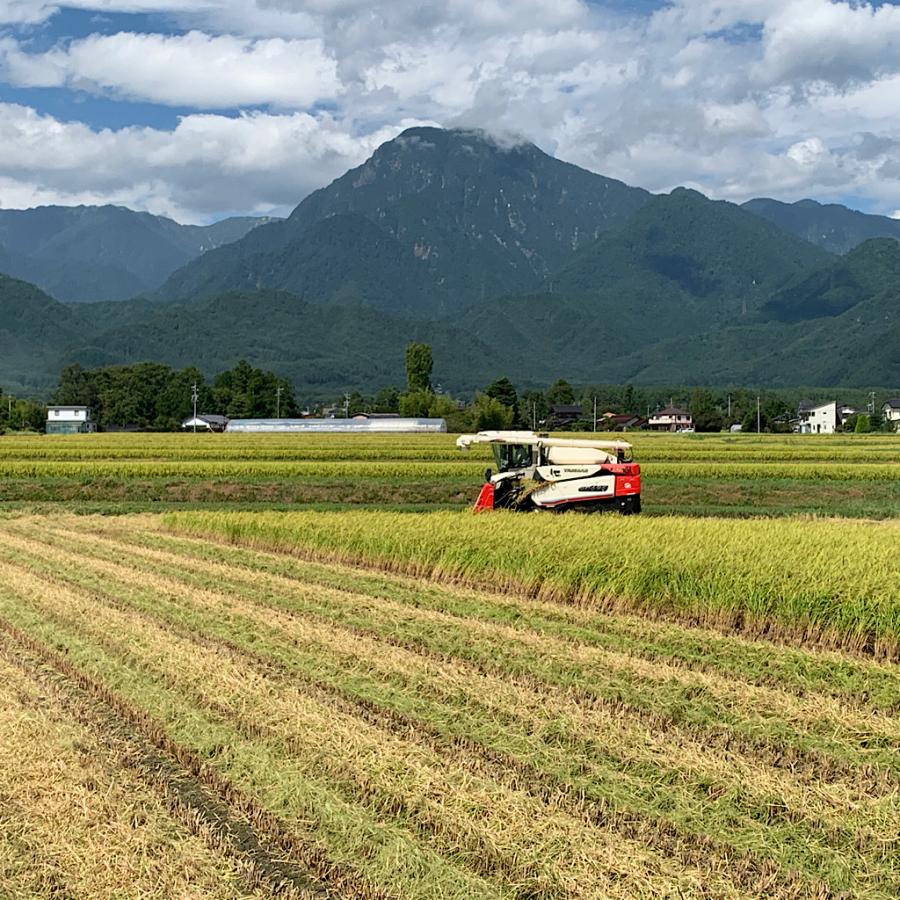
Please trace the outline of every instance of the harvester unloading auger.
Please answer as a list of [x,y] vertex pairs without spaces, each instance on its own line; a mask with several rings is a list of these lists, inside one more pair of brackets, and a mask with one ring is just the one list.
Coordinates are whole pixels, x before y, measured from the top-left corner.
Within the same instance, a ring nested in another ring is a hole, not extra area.
[[460,435],[456,442],[458,448],[465,450],[475,443],[490,443],[498,469],[497,475],[487,468],[484,483],[475,506],[476,510],[504,508],[522,510],[545,509],[558,511],[572,509],[587,511],[616,509],[625,514],[640,513],[640,466],[633,461],[631,444],[623,441],[603,441],[556,438],[545,434],[523,431],[485,431],[472,435]]

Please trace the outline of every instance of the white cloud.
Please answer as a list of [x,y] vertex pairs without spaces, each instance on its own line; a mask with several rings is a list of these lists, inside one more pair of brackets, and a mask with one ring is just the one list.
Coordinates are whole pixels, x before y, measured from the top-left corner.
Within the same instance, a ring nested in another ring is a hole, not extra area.
[[900,8],[889,4],[875,8],[869,5],[825,0],[790,0],[766,19],[763,36],[763,54],[756,71],[756,77],[767,83],[797,82],[801,84],[822,82],[842,88],[875,78],[886,72],[900,71]]
[[[0,69],[13,84],[62,86],[96,94],[201,109],[268,107],[264,116],[188,116],[171,132],[148,129],[90,130],[75,141],[77,122],[61,123],[39,116],[39,128],[21,108],[14,116],[51,142],[59,128],[76,163],[65,169],[69,191],[126,192],[197,218],[221,209],[293,204],[308,190],[362,159],[377,135],[394,135],[405,120],[474,126],[525,136],[564,159],[657,191],[687,183],[715,196],[739,200],[761,193],[793,199],[811,195],[824,200],[856,195],[884,213],[900,208],[900,6],[829,0],[675,0],[649,16],[618,14],[575,0],[390,0],[73,0],[65,5],[102,11],[164,10],[185,30],[179,36],[123,34],[94,36],[35,51],[27,27],[0,37]],[[65,186],[51,178],[52,159],[19,176],[3,152],[28,143],[21,134],[10,146],[0,132],[0,176],[52,191]],[[92,167],[102,163],[81,159],[81,143],[127,159],[140,190],[129,187],[122,168],[107,185]],[[0,0],[0,19],[29,12],[33,20],[50,14],[48,3]],[[331,116],[305,115],[319,100],[327,103]]]
[[340,92],[335,61],[324,52],[321,40],[288,40],[280,39],[250,40],[226,36],[213,37],[196,31],[181,35],[119,33],[107,36],[94,35],[42,54],[27,54],[12,38],[0,39],[0,71],[9,82],[19,86],[67,86],[90,92],[171,105],[207,108],[230,108],[270,104],[299,109],[319,101],[334,99]]
[[113,202],[172,216],[181,221],[204,221],[224,210],[271,211],[287,212],[304,195],[363,161],[377,146],[414,122],[400,122],[353,138],[332,118],[297,112],[289,115],[249,114],[234,118],[218,115],[194,115],[183,118],[172,133],[144,127],[94,131],[80,122],[65,123],[16,104],[0,104],[0,199],[4,206],[31,206],[46,203]]

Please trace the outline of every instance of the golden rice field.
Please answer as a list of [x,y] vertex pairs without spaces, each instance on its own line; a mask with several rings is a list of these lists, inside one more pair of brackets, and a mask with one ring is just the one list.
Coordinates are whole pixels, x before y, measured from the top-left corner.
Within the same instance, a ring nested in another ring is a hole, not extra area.
[[[229,434],[104,433],[87,435],[13,435],[0,437],[0,461],[68,461],[72,462],[145,460],[170,463],[195,461],[310,462],[453,462],[466,459],[478,461],[491,459],[490,449],[477,444],[465,455],[455,448],[455,434],[379,435],[314,434]],[[566,436],[631,441],[637,457],[644,462],[747,462],[900,463],[900,436],[889,434],[847,435],[687,434],[631,432],[593,435],[580,432]]]
[[490,451],[458,452],[452,435],[104,435],[0,437],[0,898],[335,898],[561,900],[571,898],[892,898],[900,892],[900,436],[629,435],[643,471],[645,513],[637,517],[470,512]]
[[[898,524],[791,520],[743,522],[640,518],[348,512],[220,515],[208,511],[151,516],[6,515],[0,519],[0,897],[656,898],[893,898],[900,894],[900,673],[896,661]],[[743,594],[750,614],[738,616]]]
[[[83,511],[89,503],[95,511],[142,511],[165,505],[244,507],[304,504],[347,504],[405,508],[465,506],[473,501],[485,467],[492,462],[488,447],[478,446],[466,454],[456,450],[453,435],[107,434],[64,436],[0,436],[0,508],[64,503]],[[628,433],[644,473],[644,513],[735,516],[804,514],[889,518],[900,512],[900,435],[685,435]]]

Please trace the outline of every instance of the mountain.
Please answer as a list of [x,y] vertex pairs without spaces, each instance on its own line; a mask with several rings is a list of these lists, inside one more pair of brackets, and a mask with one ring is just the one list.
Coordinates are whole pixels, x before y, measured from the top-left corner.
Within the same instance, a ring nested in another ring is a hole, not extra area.
[[50,206],[24,210],[0,210],[0,271],[35,283],[58,299],[70,302],[116,300],[155,290],[171,272],[205,252],[241,238],[254,228],[271,220],[256,218],[232,218],[207,226],[181,225],[170,219],[115,206],[91,207],[68,207]]
[[748,201],[742,205],[747,210],[768,220],[786,232],[802,238],[834,254],[844,254],[865,241],[873,238],[886,237],[900,240],[900,221],[883,216],[867,214],[836,204],[824,205],[808,199],[789,204],[765,197]]
[[78,340],[78,322],[69,308],[50,297],[33,285],[0,274],[0,384],[6,389],[11,387],[21,391],[39,392],[46,387],[50,373],[56,371],[61,349]]
[[377,149],[367,162],[305,198],[286,221],[258,228],[230,247],[207,254],[173,274],[159,294],[168,299],[182,299],[229,290],[279,288],[319,303],[354,303],[397,313],[437,318],[496,295],[539,289],[552,272],[566,262],[574,251],[623,223],[650,198],[651,194],[558,160],[527,143],[502,144],[480,132],[413,127]]
[[106,322],[87,343],[69,348],[64,360],[92,366],[152,360],[178,366],[196,365],[210,374],[232,366],[243,358],[262,364],[302,385],[308,391],[337,392],[367,384],[371,389],[404,382],[404,354],[407,341],[420,340],[431,344],[436,358],[456,384],[473,372],[473,387],[489,374],[492,364],[490,345],[449,324],[409,320],[370,309],[311,304],[283,291],[233,292],[186,303],[145,307],[135,321]]
[[[900,241],[873,239],[838,257],[784,230],[754,211],[683,189],[655,196],[554,160],[531,145],[503,145],[472,132],[413,129],[383,146],[363,165],[305,199],[288,219],[260,224],[226,247],[210,250],[172,275],[165,288],[149,298],[65,305],[23,281],[0,279],[0,385],[17,390],[41,391],[51,386],[62,366],[75,361],[88,367],[153,359],[176,366],[195,364],[211,375],[243,358],[293,379],[304,394],[325,397],[353,387],[369,391],[404,381],[403,349],[413,339],[434,347],[435,378],[451,390],[470,391],[503,374],[525,388],[562,378],[599,382],[851,386],[900,384]],[[67,212],[54,210],[57,237],[29,241],[30,219],[22,219],[11,246],[0,242],[0,270],[38,248],[77,246],[78,231]],[[245,226],[228,222],[194,231],[113,212],[126,237],[136,228],[156,228],[193,242],[226,240]],[[111,237],[90,260],[85,277],[105,278],[121,261],[122,247]],[[150,263],[137,252],[132,267]],[[154,253],[149,236],[140,249]],[[76,262],[60,252],[60,265]]]
[[772,225],[730,203],[710,200],[696,191],[680,188],[667,195],[654,197],[622,226],[581,251],[553,279],[554,289],[579,301],[636,341],[650,341],[681,333],[692,333],[745,319],[763,304],[775,290],[831,261],[828,254],[804,241],[788,236]]
[[779,291],[763,305],[761,312],[765,318],[786,322],[837,316],[876,295],[896,293],[900,288],[900,242],[887,238],[868,240],[843,256]]

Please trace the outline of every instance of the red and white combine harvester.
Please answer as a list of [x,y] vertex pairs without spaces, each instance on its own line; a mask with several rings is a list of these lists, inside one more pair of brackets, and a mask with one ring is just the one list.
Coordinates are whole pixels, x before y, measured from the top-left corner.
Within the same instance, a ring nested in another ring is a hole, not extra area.
[[475,510],[504,508],[522,510],[617,510],[624,514],[640,513],[640,466],[633,461],[631,444],[621,441],[602,441],[556,438],[546,434],[522,431],[486,431],[471,435],[460,435],[456,446],[466,451],[472,444],[490,443],[498,470],[496,475],[488,468]]

